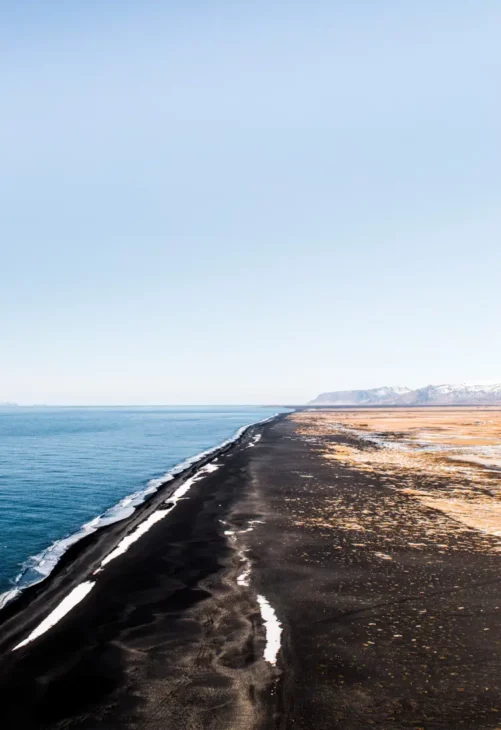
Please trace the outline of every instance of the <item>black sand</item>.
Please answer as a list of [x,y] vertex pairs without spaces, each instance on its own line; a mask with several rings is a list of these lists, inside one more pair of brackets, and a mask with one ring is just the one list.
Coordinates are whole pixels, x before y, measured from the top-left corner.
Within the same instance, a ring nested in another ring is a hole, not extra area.
[[[249,728],[353,729],[357,728],[490,729],[501,728],[501,592],[499,571],[501,556],[472,549],[474,536],[464,532],[453,552],[406,548],[404,542],[387,561],[375,557],[379,544],[378,530],[362,539],[357,532],[312,525],[310,518],[319,514],[334,494],[356,512],[372,510],[391,492],[396,527],[407,497],[371,477],[319,458],[315,445],[299,437],[291,420],[282,419],[253,431],[263,431],[262,441],[248,449],[252,429],[241,442],[217,458],[222,468],[195,484],[173,511],[101,573],[92,592],[51,630],[23,648],[11,652],[75,585],[84,580],[118,541],[157,506],[175,486],[171,484],[129,520],[101,531],[70,551],[53,576],[0,613],[0,728],[15,728],[142,728],[238,730]],[[265,633],[255,594],[266,595],[284,626],[277,668],[264,661]],[[253,564],[251,586],[237,585],[244,546]],[[237,532],[234,544],[224,532]],[[254,529],[239,535],[255,519]]]

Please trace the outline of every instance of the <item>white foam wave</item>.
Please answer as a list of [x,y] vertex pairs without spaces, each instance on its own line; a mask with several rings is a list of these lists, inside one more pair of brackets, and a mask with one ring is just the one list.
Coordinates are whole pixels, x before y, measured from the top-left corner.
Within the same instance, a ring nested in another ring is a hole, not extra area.
[[272,420],[278,413],[261,421],[240,427],[233,436],[213,447],[186,459],[175,466],[162,476],[149,480],[145,488],[127,496],[101,514],[86,523],[74,533],[56,541],[44,550],[37,554],[28,558],[14,582],[12,589],[0,595],[0,609],[18,595],[22,590],[43,580],[50,574],[66,551],[84,537],[107,525],[115,523],[129,517],[134,513],[135,509],[167,482],[174,479],[176,475],[222,448],[231,444],[236,441],[253,425],[262,425]]
[[[103,559],[99,568],[94,571],[94,575],[100,573],[108,563],[127,552],[131,545],[139,539],[155,524],[164,518],[173,510],[177,503],[188,491],[191,486],[205,476],[217,470],[219,466],[213,463],[208,463],[194,475],[181,484],[171,497],[166,500],[170,508],[156,510],[146,519],[130,534],[123,538],[116,548]],[[62,600],[55,610],[51,612],[27,638],[14,647],[13,651],[19,649],[40,636],[51,628],[88,594],[95,585],[96,581],[85,581],[74,588],[68,596]]]
[[71,546],[90,534],[105,526],[125,519],[133,514],[137,506],[143,503],[148,496],[156,491],[163,484],[174,478],[172,474],[166,474],[163,478],[149,481],[146,488],[125,497],[115,505],[86,523],[74,533],[54,542],[46,549],[28,559],[25,563],[22,570],[14,580],[14,588],[0,596],[0,609],[20,593],[22,589],[40,582],[50,574],[61,558]]
[[21,588],[14,588],[0,595],[0,609],[4,607],[7,603],[14,599],[15,597],[21,593]]

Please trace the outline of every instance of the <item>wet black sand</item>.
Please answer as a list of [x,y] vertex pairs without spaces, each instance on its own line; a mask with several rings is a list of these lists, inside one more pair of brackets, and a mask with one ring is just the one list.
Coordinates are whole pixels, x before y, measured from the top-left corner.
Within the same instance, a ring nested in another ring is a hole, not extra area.
[[[375,510],[392,488],[374,478],[319,458],[316,445],[299,436],[291,419],[282,419],[257,429],[263,433],[261,441],[250,449],[251,430],[241,442],[218,457],[220,469],[196,483],[175,509],[101,573],[92,592],[52,629],[22,649],[11,651],[71,589],[87,577],[121,538],[167,497],[159,494],[130,519],[94,535],[71,551],[48,582],[32,589],[0,614],[0,728],[145,728],[237,730],[247,728],[328,728],[493,729],[501,727],[501,616],[500,555],[472,550],[473,538],[465,532],[452,552],[397,547],[388,561],[374,556],[381,548],[377,529],[370,535],[311,524],[309,518],[320,513],[334,494],[355,511]],[[284,626],[277,668],[264,661],[265,633],[255,594],[265,595]],[[238,585],[244,547],[253,564],[251,586]],[[407,497],[390,491],[396,506],[396,530]],[[263,520],[246,533],[250,520]],[[237,534],[233,543],[224,532],[230,530]]]

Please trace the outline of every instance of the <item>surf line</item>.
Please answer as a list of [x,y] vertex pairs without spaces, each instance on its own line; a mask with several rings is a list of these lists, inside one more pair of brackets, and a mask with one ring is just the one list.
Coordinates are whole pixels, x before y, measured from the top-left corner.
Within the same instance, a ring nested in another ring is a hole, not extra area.
[[[221,451],[231,444],[236,444],[252,426],[263,425],[274,420],[278,414],[253,424],[249,424],[238,429],[234,437],[192,459],[188,460],[183,464],[195,463],[211,453],[218,452],[218,456],[202,467],[192,476],[182,483],[174,493],[164,501],[170,508],[156,510],[129,535],[124,538],[113,551],[106,556],[93,574],[98,575],[107,564],[127,551],[132,544],[148,531],[151,527],[170,513],[177,503],[188,491],[192,485],[206,475],[219,469],[219,465],[215,463]],[[36,639],[55,625],[89,594],[96,584],[96,580],[79,583],[34,630],[28,636],[11,650],[16,651]],[[176,473],[175,468],[163,481],[171,480]]]
[[[237,442],[250,428],[266,424],[275,419],[280,414],[276,413],[272,416],[257,422],[245,425],[239,428],[234,435],[217,445],[184,460],[175,466],[162,476],[149,480],[145,488],[128,495],[102,513],[83,525],[75,532],[57,540],[37,554],[29,557],[24,562],[14,582],[14,587],[4,593],[0,594],[0,609],[20,594],[25,588],[43,581],[52,571],[69,547],[87,535],[93,533],[101,527],[118,522],[127,518],[133,514],[138,506],[144,502],[151,495],[185,470],[213,454],[219,453],[227,447]],[[28,571],[33,571],[37,577],[24,581]],[[255,442],[259,441],[260,436],[254,435],[250,440]]]
[[[131,533],[122,539],[116,548],[104,558],[100,565],[93,573],[95,575],[101,572],[107,564],[126,552],[130,546],[146,533],[152,526],[165,517],[173,510],[177,503],[189,490],[192,485],[209,474],[217,470],[219,466],[214,463],[208,463],[194,475],[181,484],[178,488],[165,502],[169,504],[169,508],[156,510]],[[91,592],[97,581],[88,580],[77,585],[57,606],[29,635],[29,636],[14,647],[12,651],[19,649],[36,639],[54,626]]]

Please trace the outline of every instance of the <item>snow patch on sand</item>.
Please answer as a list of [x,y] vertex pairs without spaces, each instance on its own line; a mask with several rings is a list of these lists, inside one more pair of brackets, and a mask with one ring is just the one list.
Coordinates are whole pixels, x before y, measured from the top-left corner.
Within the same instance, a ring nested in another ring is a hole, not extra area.
[[[238,556],[241,563],[244,563],[244,571],[238,575],[236,581],[239,586],[249,586],[250,582],[251,564],[246,555],[246,550],[242,548],[243,549],[238,549]],[[237,535],[238,535],[253,529],[252,526],[246,530],[238,531],[227,529],[224,531],[224,535],[228,537],[231,544],[236,550],[237,546]],[[229,524],[221,519],[222,524],[227,525]]]
[[107,564],[127,551],[129,547],[147,532],[152,526],[165,517],[173,510],[177,503],[189,490],[193,484],[201,479],[207,474],[212,473],[220,467],[213,463],[209,463],[203,467],[194,475],[181,484],[170,497],[164,501],[170,505],[168,509],[160,509],[154,512],[135,529],[131,534],[126,536],[110,554],[102,561],[100,566],[94,573],[100,572]]
[[280,649],[282,628],[281,624],[276,615],[276,613],[266,598],[262,595],[258,595],[257,598],[265,628],[266,638],[266,645],[264,653],[264,660],[276,666],[278,653]]
[[55,625],[80,602],[85,598],[95,585],[95,581],[85,581],[75,587],[47,617],[31,633],[28,637],[13,648],[13,652],[31,642],[47,631]]
[[165,510],[158,510],[152,514],[143,522],[129,535],[122,539],[122,540],[118,545],[101,563],[100,567],[94,572],[96,573],[101,571],[107,564],[127,551],[131,545],[147,532],[153,525],[168,515],[171,510],[167,509]]
[[237,577],[237,585],[247,587],[250,585],[251,565],[249,559],[245,556],[245,551],[241,550],[239,553],[240,560],[246,564],[246,566],[242,573]]
[[[251,562],[247,556],[247,548],[239,548],[238,551],[240,562],[244,564],[243,570],[237,577],[237,583],[239,586],[250,587],[250,578],[252,570],[252,566]],[[247,528],[240,530],[235,530],[227,529],[223,532],[225,536],[229,537],[231,544],[237,549],[238,536],[253,531],[255,524],[264,524],[264,520],[255,519],[249,521]],[[219,521],[226,526],[229,524],[225,521],[221,520]]]
[[[263,595],[259,594],[257,598],[262,619],[264,624],[266,637],[266,644],[264,654],[264,660],[276,666],[278,653],[280,649],[281,641],[282,626],[276,615],[276,613],[268,601]],[[243,568],[241,573],[237,577],[236,581],[238,586],[246,588],[250,586],[252,570],[252,564],[247,555],[247,550],[244,548],[238,548],[238,555]],[[249,521],[247,528],[239,531],[231,530],[225,530],[224,534],[228,536],[233,546],[237,548],[238,535],[244,534],[253,530],[255,524],[265,524],[262,520],[256,519]],[[224,521],[221,521],[225,525],[229,524]]]

